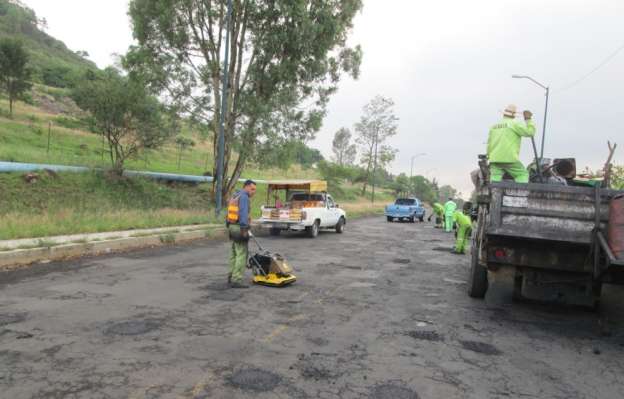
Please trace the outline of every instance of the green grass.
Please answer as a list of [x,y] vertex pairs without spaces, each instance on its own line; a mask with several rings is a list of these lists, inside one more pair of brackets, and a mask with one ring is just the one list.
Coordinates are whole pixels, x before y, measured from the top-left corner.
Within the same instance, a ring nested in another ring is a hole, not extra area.
[[2,197],[0,204],[0,240],[24,238],[46,237],[55,235],[102,232],[135,229],[211,223],[215,221],[210,205],[210,187],[206,185],[193,186],[179,185],[170,186],[145,179],[126,179],[112,178],[103,173],[61,173],[54,177],[44,172],[39,174],[39,179],[33,183],[27,183],[21,174],[0,174],[0,190]]

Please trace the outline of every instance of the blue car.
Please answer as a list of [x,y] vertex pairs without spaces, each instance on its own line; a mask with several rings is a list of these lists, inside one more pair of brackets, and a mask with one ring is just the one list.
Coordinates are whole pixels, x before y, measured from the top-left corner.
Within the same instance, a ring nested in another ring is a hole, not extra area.
[[396,219],[401,220],[407,220],[414,223],[417,218],[421,222],[423,222],[425,215],[425,209],[418,198],[397,198],[394,204],[387,205],[385,208],[385,215],[388,222],[392,222]]

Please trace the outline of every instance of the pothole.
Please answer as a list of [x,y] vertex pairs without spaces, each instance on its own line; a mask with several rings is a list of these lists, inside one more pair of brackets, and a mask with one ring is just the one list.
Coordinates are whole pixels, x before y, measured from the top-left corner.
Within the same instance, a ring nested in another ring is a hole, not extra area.
[[440,246],[432,248],[433,251],[446,252],[450,252],[451,250],[451,248],[449,247],[441,247]]
[[7,314],[0,314],[0,326],[5,326],[11,324],[19,323],[25,321],[26,319],[27,314],[25,313],[11,313]]
[[104,332],[105,335],[116,335],[129,336],[140,335],[145,334],[151,331],[158,329],[162,323],[158,321],[154,320],[131,320],[115,323],[107,327]]
[[400,264],[408,264],[412,261],[410,259],[402,258],[396,258],[392,260],[393,263]]
[[378,385],[372,388],[370,393],[369,398],[374,399],[419,399],[419,395],[414,391],[406,387],[399,385],[389,383],[385,384]]
[[436,331],[426,330],[416,330],[414,331],[410,331],[404,334],[410,337],[416,339],[436,342],[443,341],[444,337]]
[[487,343],[475,341],[459,341],[464,349],[472,351],[478,353],[486,355],[500,355],[502,352],[492,345]]
[[268,392],[273,390],[281,383],[281,377],[278,375],[269,371],[255,368],[247,368],[235,372],[227,378],[229,384],[240,389],[249,391],[260,392]]

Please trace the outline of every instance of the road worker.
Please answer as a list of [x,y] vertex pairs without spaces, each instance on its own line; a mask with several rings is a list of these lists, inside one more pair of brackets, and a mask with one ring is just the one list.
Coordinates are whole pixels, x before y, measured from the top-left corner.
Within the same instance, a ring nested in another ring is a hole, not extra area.
[[532,113],[529,111],[523,111],[524,123],[515,120],[517,109],[516,105],[508,105],[503,113],[503,120],[491,127],[489,134],[487,148],[487,153],[490,165],[490,178],[492,182],[501,182],[505,171],[518,183],[529,183],[529,173],[519,160],[522,137],[534,137],[536,129],[532,119]]
[[444,204],[444,224],[446,232],[452,232],[453,228],[454,218],[453,220],[453,215],[457,208],[457,204],[454,202],[452,197],[449,197],[448,201]]
[[234,194],[228,203],[226,225],[228,229],[230,239],[232,242],[231,253],[229,261],[230,271],[228,278],[228,283],[231,288],[249,288],[243,281],[243,276],[248,258],[248,245],[250,230],[250,200],[254,195],[256,191],[256,183],[251,180],[247,180],[244,184],[243,189]]
[[460,211],[454,211],[453,218],[457,226],[457,231],[456,244],[454,249],[452,252],[456,254],[465,254],[467,243],[471,236],[472,230],[472,222],[471,217],[467,215]]
[[435,227],[438,228],[442,228],[443,224],[444,216],[444,206],[437,202],[433,204],[433,213],[429,216],[428,221],[431,221],[432,216],[435,216]]

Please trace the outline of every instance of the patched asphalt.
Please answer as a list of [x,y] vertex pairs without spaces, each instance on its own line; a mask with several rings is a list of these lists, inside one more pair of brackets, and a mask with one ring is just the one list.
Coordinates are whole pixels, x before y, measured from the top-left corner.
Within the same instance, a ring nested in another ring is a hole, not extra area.
[[0,398],[321,398],[325,399],[406,398],[624,398],[624,289],[606,286],[600,311],[524,303],[500,309],[489,309],[483,301],[469,298],[465,292],[469,257],[450,254],[454,237],[426,223],[387,223],[384,217],[351,221],[342,235],[324,231],[316,240],[293,234],[260,238],[264,246],[287,257],[299,280],[292,286],[279,289],[257,286],[244,290],[231,290],[226,287],[228,242],[208,241],[68,262],[43,264],[0,275]]

